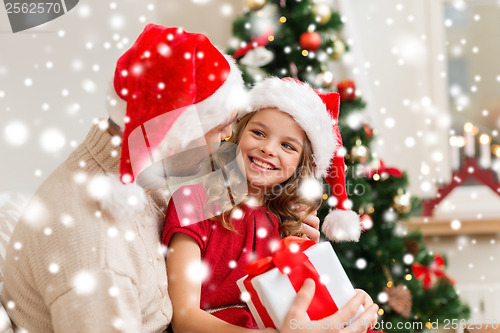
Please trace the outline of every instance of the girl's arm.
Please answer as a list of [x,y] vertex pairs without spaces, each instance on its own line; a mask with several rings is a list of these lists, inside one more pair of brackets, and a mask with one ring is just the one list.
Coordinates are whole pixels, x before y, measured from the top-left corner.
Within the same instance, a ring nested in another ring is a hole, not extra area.
[[[211,315],[200,308],[201,283],[201,276],[191,267],[201,267],[201,255],[199,246],[193,238],[187,235],[180,233],[176,233],[170,241],[167,261],[166,259],[168,282],[168,289],[173,308],[173,313],[172,326],[175,333],[189,332],[212,333],[222,333],[226,332],[237,333],[254,333],[257,331],[230,324]],[[274,329],[267,329],[260,331],[267,333],[276,332]]]

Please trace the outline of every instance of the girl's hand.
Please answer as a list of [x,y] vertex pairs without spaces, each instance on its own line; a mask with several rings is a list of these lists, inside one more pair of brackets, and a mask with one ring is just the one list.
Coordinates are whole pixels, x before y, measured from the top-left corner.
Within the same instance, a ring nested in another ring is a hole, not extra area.
[[[319,242],[320,235],[319,228],[320,221],[318,217],[316,216],[317,214],[317,210],[310,215],[305,218],[303,223],[302,224],[302,229],[308,238],[312,240],[317,243]],[[300,204],[298,208],[299,210],[299,218],[303,218],[306,213],[304,208],[303,210]]]
[[374,303],[370,295],[367,294],[364,290],[360,289],[355,289],[356,295],[356,296],[360,295],[361,298],[362,296],[362,303],[361,303],[365,309],[372,305]]
[[[364,291],[360,290],[356,290],[356,296],[352,299],[342,308],[334,314],[321,320],[317,321],[311,322],[306,315],[307,309],[312,300],[314,294],[315,286],[313,280],[307,279],[298,293],[284,321],[281,333],[304,332],[324,332],[347,333],[363,333],[374,326],[377,320],[377,315],[378,307]],[[365,312],[350,324],[348,323],[355,315],[360,305],[365,305]]]

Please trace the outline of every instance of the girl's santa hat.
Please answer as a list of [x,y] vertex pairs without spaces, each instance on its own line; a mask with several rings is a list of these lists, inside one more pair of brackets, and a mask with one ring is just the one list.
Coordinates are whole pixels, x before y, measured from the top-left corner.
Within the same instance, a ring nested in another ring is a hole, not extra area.
[[161,160],[177,150],[185,148],[190,142],[204,136],[207,132],[225,121],[239,107],[244,91],[244,86],[241,74],[233,59],[223,54],[202,34],[186,32],[179,28],[169,28],[153,24],[148,24],[133,46],[122,56],[118,59],[114,79],[114,88],[119,97],[126,102],[126,114],[121,115],[121,119],[117,119],[116,113],[112,116],[117,124],[124,123],[120,166],[121,182],[126,183],[133,182],[136,177],[150,165]]
[[356,241],[360,238],[361,226],[359,216],[350,209],[352,205],[348,199],[346,189],[344,156],[340,153],[343,149],[338,123],[338,119],[340,100],[339,94],[334,92],[324,93],[313,90],[310,86],[292,78],[281,79],[273,77],[256,84],[250,92],[250,106],[239,113],[239,118],[248,113],[268,107],[274,107],[291,115],[304,131],[311,143],[316,177],[324,177],[326,181],[331,187],[333,197],[337,199],[335,209],[331,210],[323,222],[322,230],[329,239],[337,241]]

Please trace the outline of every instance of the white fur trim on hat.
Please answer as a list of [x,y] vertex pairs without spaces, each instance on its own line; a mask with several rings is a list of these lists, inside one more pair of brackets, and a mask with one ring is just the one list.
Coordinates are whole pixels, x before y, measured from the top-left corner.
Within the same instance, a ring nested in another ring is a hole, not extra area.
[[361,225],[359,217],[355,212],[348,210],[335,209],[335,210],[330,211],[323,221],[322,230],[326,237],[331,240],[340,242],[345,241],[358,241],[360,237],[361,233]]
[[230,71],[226,80],[213,94],[202,101],[186,109],[177,119],[162,141],[162,145],[167,144],[170,149],[184,148],[192,141],[199,138],[228,119],[233,112],[239,110],[245,102],[247,93],[245,89],[241,73],[232,57],[225,55],[226,60],[230,63]]
[[117,219],[121,219],[139,212],[143,211],[147,201],[146,194],[142,188],[133,183],[124,185],[117,175],[111,174],[101,176],[97,176],[91,179],[87,186],[87,191],[90,197],[98,201],[101,208]]
[[240,111],[238,117],[240,118],[246,114],[265,108],[274,107],[291,115],[294,119],[304,131],[311,143],[313,152],[313,159],[316,167],[315,174],[318,178],[325,175],[330,165],[330,161],[335,151],[337,141],[333,129],[332,120],[324,104],[321,99],[309,85],[293,81],[286,81],[273,77],[264,80],[254,86],[249,95],[249,107]]

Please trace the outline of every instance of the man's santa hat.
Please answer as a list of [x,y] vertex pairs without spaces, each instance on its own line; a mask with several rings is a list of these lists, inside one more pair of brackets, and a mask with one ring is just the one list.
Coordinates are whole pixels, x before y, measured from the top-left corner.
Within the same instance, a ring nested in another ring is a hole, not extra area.
[[118,59],[114,79],[114,88],[119,97],[126,102],[126,114],[123,119],[118,119],[117,123],[124,123],[120,166],[121,182],[126,183],[133,182],[136,177],[150,165],[164,158],[174,151],[184,148],[192,141],[200,138],[210,130],[224,122],[238,107],[242,99],[244,86],[241,74],[233,59],[223,54],[202,34],[186,32],[179,28],[169,28],[149,23],[131,48]]
[[291,115],[304,131],[311,143],[316,177],[324,177],[326,181],[331,187],[332,195],[337,201],[334,209],[330,211],[323,223],[322,230],[329,239],[339,241],[356,241],[360,238],[361,228],[359,216],[350,209],[352,205],[347,196],[345,178],[345,170],[342,142],[338,125],[338,119],[340,99],[339,94],[334,92],[324,93],[313,90],[310,86],[292,78],[268,78],[256,84],[250,92],[250,106],[240,111],[239,118],[248,113],[264,108],[273,107]]

